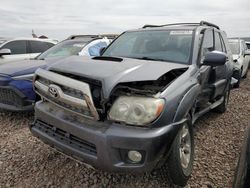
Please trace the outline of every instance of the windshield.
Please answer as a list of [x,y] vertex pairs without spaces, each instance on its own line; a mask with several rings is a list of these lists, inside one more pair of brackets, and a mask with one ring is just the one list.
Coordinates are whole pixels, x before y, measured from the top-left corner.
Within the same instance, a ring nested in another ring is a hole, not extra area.
[[107,49],[103,54],[103,56],[108,56],[123,57],[139,59],[150,60],[162,61],[175,62],[181,63],[188,64],[190,56],[192,43],[192,36],[193,30],[163,30],[159,31],[155,30],[153,31],[145,31],[127,32],[122,35],[113,42]]
[[232,54],[239,54],[240,52],[240,46],[238,42],[230,42],[229,40],[229,45],[232,52]]
[[36,58],[41,60],[43,59],[55,57],[67,57],[73,55],[78,55],[78,54],[83,48],[86,44],[87,43],[83,41],[69,40],[68,41],[64,41],[56,45],[43,53],[39,56]]

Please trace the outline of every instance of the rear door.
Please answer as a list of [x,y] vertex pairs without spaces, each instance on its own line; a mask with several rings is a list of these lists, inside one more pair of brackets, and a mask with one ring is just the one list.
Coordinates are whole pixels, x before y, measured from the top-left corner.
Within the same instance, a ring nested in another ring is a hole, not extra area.
[[10,49],[12,54],[8,55],[1,56],[0,60],[0,64],[8,62],[20,60],[29,59],[29,54],[27,54],[27,41],[25,40],[18,40],[14,41],[11,41],[2,46],[1,49]]
[[217,98],[221,96],[224,92],[227,82],[228,73],[227,64],[229,64],[229,60],[226,64],[226,65],[214,67],[202,65],[204,59],[206,54],[209,52],[214,51],[214,50],[226,53],[226,49],[224,41],[219,32],[214,30],[215,29],[208,28],[210,29],[206,29],[202,37],[203,38],[200,50],[200,83],[202,87],[202,93],[200,97],[201,102],[204,103],[205,101],[209,101]]
[[55,45],[53,44],[48,42],[42,41],[34,41],[30,40],[32,41],[28,41],[28,50],[29,56],[30,58],[34,58],[39,55],[39,54],[44,52],[50,48],[51,47]]

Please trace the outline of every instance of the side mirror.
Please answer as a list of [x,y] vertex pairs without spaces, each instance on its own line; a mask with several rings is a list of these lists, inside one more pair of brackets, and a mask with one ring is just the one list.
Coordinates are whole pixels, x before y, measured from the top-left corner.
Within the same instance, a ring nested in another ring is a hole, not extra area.
[[203,65],[212,66],[221,66],[225,64],[227,60],[227,55],[225,53],[217,51],[211,51],[213,52],[208,52],[205,56],[205,58],[203,62]]
[[11,50],[9,49],[1,49],[0,52],[0,56],[6,55],[10,55],[11,54]]
[[103,54],[106,48],[107,47],[104,47],[100,48],[99,55],[100,53],[100,56]]

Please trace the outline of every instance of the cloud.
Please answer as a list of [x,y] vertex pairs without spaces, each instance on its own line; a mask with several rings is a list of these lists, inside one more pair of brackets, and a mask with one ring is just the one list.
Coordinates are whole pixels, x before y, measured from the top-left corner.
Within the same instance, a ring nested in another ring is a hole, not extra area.
[[165,0],[118,0],[71,0],[27,0],[23,1],[13,0],[10,0],[1,2],[0,13],[0,23],[2,27],[0,29],[0,36],[29,36],[33,28],[39,34],[45,34],[55,38],[63,39],[69,35],[75,34],[119,33],[125,30],[140,27],[146,23],[155,24],[159,24],[177,22],[198,22],[201,20],[207,20],[215,23],[221,26],[227,32],[229,36],[250,36],[250,16],[249,18],[250,3],[245,0],[241,0],[237,1],[233,0],[210,0],[204,1],[188,0],[190,1],[180,0],[173,1]]

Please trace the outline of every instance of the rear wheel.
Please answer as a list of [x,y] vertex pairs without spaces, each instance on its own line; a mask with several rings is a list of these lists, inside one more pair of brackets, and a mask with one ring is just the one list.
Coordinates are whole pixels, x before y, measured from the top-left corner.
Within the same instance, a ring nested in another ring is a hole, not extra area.
[[240,87],[241,79],[242,70],[241,69],[237,71],[236,71],[233,76],[234,78],[238,80],[238,81],[234,86],[235,88],[239,88]]
[[238,188],[249,187],[250,185],[250,177],[249,179],[250,173],[249,175],[250,171],[250,127],[249,127],[246,132],[244,141],[241,149],[241,153],[239,158],[235,173],[234,182],[234,188]]
[[193,166],[194,156],[194,144],[193,129],[192,125],[191,120],[189,117],[188,120],[182,127],[179,131],[174,141],[172,146],[172,150],[167,163],[169,174],[169,176],[173,183],[180,186],[185,186],[191,174]]

